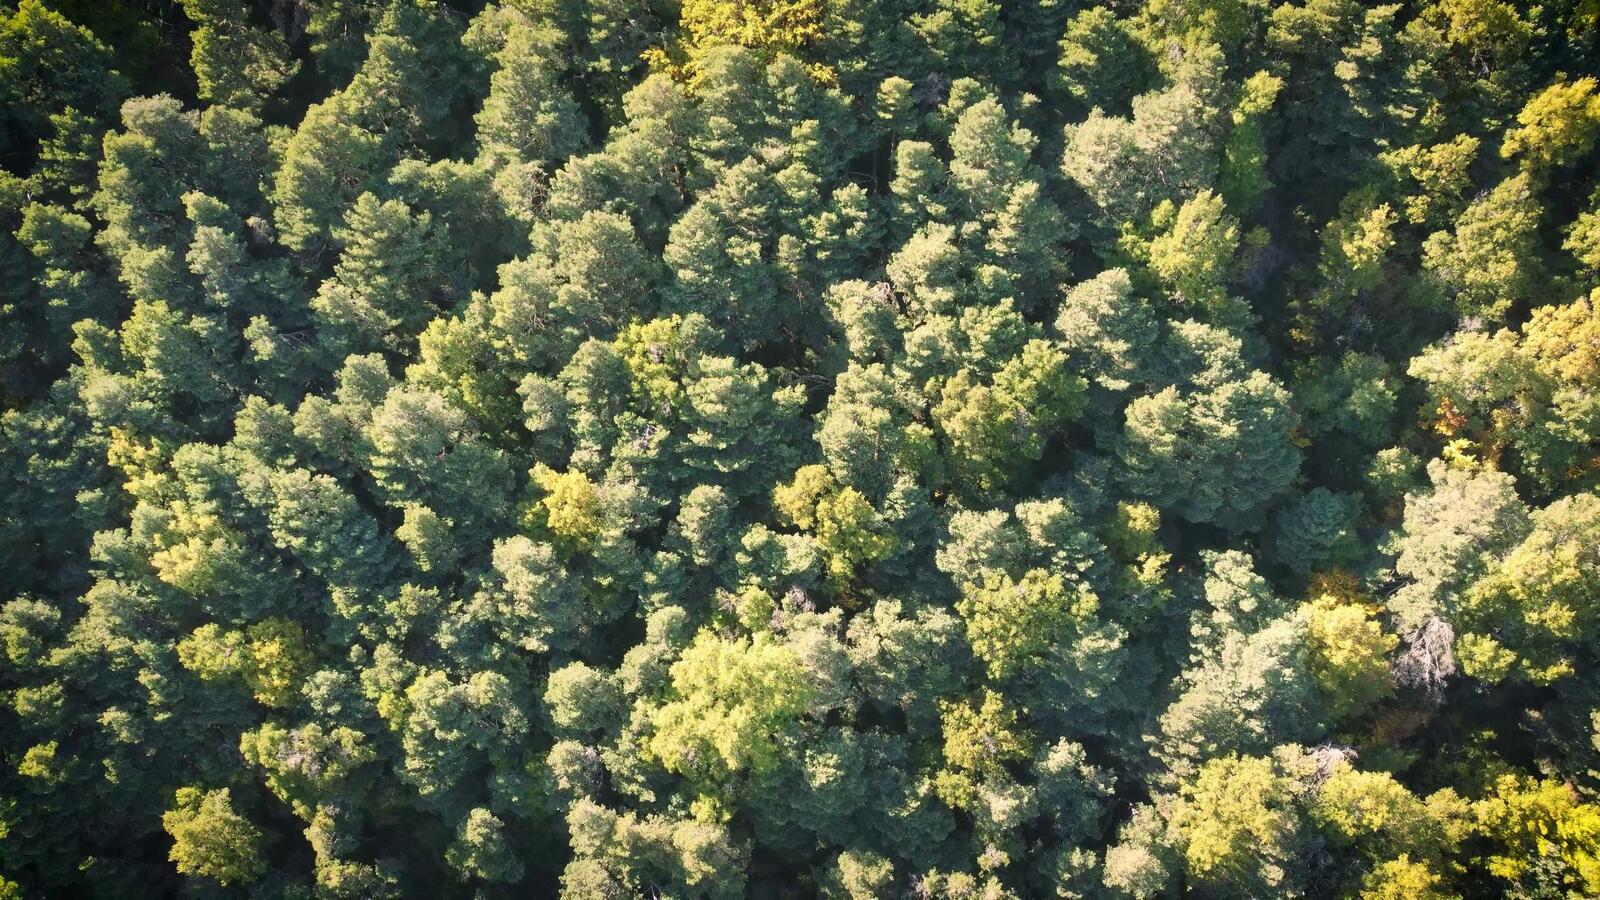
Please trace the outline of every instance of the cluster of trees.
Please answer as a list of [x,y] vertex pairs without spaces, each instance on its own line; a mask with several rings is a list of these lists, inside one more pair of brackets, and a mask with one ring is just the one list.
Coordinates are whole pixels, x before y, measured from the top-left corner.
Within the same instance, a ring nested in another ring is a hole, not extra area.
[[0,896],[925,897],[1596,897],[1600,887],[1600,13],[1594,1],[1157,0],[1103,5],[1056,0],[371,0],[91,2],[23,0],[0,10]]

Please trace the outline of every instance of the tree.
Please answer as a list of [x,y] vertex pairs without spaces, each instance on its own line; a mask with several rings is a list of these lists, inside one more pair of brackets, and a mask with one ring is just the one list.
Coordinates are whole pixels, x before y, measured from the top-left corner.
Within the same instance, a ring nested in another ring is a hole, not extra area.
[[[333,223],[342,220],[351,202],[371,188],[378,175],[425,136],[445,127],[457,96],[475,80],[467,76],[471,66],[454,19],[435,6],[406,2],[388,6],[371,32],[364,61],[346,87],[312,106],[284,146],[273,189],[274,220],[283,243],[295,252],[314,253],[326,245]],[[334,14],[317,23],[330,37],[353,24]]]
[[286,148],[273,195],[275,214],[274,222],[286,247],[308,251],[325,245],[330,224],[342,218],[343,206],[361,194],[371,173],[381,165],[384,143],[379,136],[345,119],[340,108],[327,102],[311,107]]
[[255,110],[293,76],[297,68],[281,35],[276,31],[259,29],[249,21],[248,8],[234,0],[184,0],[183,11],[196,26],[192,39],[191,63],[198,81],[200,99],[220,105]]
[[796,470],[792,483],[779,486],[774,493],[774,504],[784,517],[798,527],[815,534],[819,548],[824,552],[829,579],[840,588],[849,586],[859,565],[878,561],[894,550],[894,536],[888,533],[878,513],[860,492],[849,486],[838,487],[824,465],[809,465]]
[[495,53],[496,69],[491,79],[489,94],[477,116],[478,140],[486,157],[504,166],[533,165],[547,173],[584,145],[588,126],[578,105],[561,83],[557,44],[562,38],[560,31],[514,22],[507,29],[502,44]]
[[457,830],[455,842],[446,850],[446,860],[464,877],[475,878],[490,882],[513,883],[521,879],[524,869],[523,865],[515,856],[504,835],[504,823],[487,809],[474,808]]
[[494,628],[499,635],[529,650],[541,650],[572,645],[585,619],[581,598],[550,545],[538,543],[519,535],[497,542],[493,554],[493,564],[501,580],[502,589],[493,595]]
[[115,260],[119,277],[136,300],[171,302],[181,308],[190,288],[182,282],[181,251],[188,243],[182,197],[200,181],[200,164],[205,160],[200,117],[168,95],[130,99],[121,107],[122,132],[106,135],[98,175],[98,188],[89,200],[108,225],[99,240]]
[[1432,489],[1407,494],[1401,535],[1397,543],[1396,571],[1410,580],[1388,603],[1406,629],[1413,628],[1442,607],[1452,597],[1492,570],[1501,556],[1523,539],[1530,527],[1528,510],[1515,493],[1513,479],[1499,472],[1453,469],[1436,460],[1427,467]]
[[1122,456],[1128,470],[1129,486],[1134,492],[1195,522],[1233,521],[1252,512],[1286,486],[1300,468],[1300,454],[1289,436],[1295,420],[1286,392],[1265,373],[1259,372],[1200,393],[1185,394],[1170,386],[1152,395],[1137,398],[1127,406]]
[[1488,193],[1470,204],[1456,221],[1453,232],[1435,232],[1424,245],[1424,267],[1454,295],[1458,308],[1467,316],[1484,316],[1493,321],[1503,320],[1513,308],[1527,305],[1533,298],[1540,282],[1541,266],[1536,233],[1541,213],[1534,196],[1531,178],[1525,173],[1507,178]]
[[129,88],[125,77],[116,71],[112,48],[100,41],[95,34],[39,0],[25,0],[0,21],[0,81],[5,84],[6,111],[3,125],[6,145],[25,142],[51,132],[49,116],[70,108],[97,119],[110,116]]
[[1059,247],[1075,233],[1054,203],[1039,187],[1043,174],[1029,161],[1039,142],[1035,135],[1014,121],[1008,124],[1005,110],[996,98],[988,97],[965,108],[957,118],[949,139],[952,157],[949,166],[949,185],[967,208],[988,230],[987,249],[1010,277],[1019,304],[1028,309],[1057,286],[1069,260]]
[[1272,621],[1252,634],[1235,636],[1224,641],[1216,654],[1181,674],[1177,687],[1182,691],[1160,716],[1161,741],[1158,752],[1176,777],[1188,777],[1207,762],[1233,754],[1265,754],[1281,743],[1313,740],[1321,733],[1322,702],[1309,666],[1306,623],[1291,616]]
[[1001,20],[1001,4],[993,2],[964,3],[940,0],[925,13],[914,18],[910,24],[940,67],[953,72],[983,74],[992,82],[1010,81],[1015,77],[1003,42],[1004,24]]
[[1492,682],[1513,670],[1536,682],[1544,683],[1572,674],[1575,666],[1566,648],[1587,643],[1596,616],[1600,614],[1600,598],[1595,589],[1595,573],[1600,560],[1596,555],[1594,538],[1600,535],[1600,496],[1589,493],[1566,497],[1532,514],[1530,532],[1452,604],[1458,630],[1457,643],[1465,672]]
[[1170,229],[1154,239],[1150,246],[1150,265],[1153,272],[1172,288],[1180,301],[1205,306],[1219,303],[1239,244],[1237,220],[1227,214],[1221,197],[1206,189],[1184,203],[1172,221]]
[[16,240],[30,253],[41,269],[36,279],[44,322],[36,352],[47,361],[62,356],[68,345],[71,325],[83,319],[105,317],[116,307],[112,287],[102,275],[101,264],[90,248],[92,226],[84,217],[58,206],[33,203],[22,209],[21,225],[15,232]]
[[961,621],[941,608],[929,607],[907,611],[899,601],[885,600],[852,618],[848,630],[848,646],[853,672],[867,695],[885,707],[903,709],[908,716],[930,721],[937,712],[936,699],[950,694],[961,683],[967,649],[961,638]]
[[1069,642],[1098,609],[1098,600],[1087,586],[1080,583],[1068,587],[1061,576],[1033,568],[1016,582],[1003,572],[984,572],[979,583],[966,590],[958,608],[966,622],[968,639],[977,658],[985,663],[991,680],[1000,681],[1046,664],[1049,652]]
[[[1142,94],[1132,101],[1131,118],[1117,118],[1095,109],[1082,123],[1066,127],[1067,148],[1062,161],[1062,173],[1081,187],[1095,204],[1101,224],[1114,230],[1125,223],[1141,223],[1162,200],[1181,200],[1212,184],[1216,179],[1218,130],[1213,109],[1209,111],[1197,90],[1205,89],[1204,83],[1182,80],[1165,90]],[[1196,79],[1209,77],[1197,72]]]
[[1464,823],[1456,821],[1464,811],[1449,791],[1426,799],[1417,797],[1388,773],[1360,771],[1344,759],[1334,762],[1309,803],[1309,818],[1327,834],[1334,846],[1356,848],[1368,859],[1378,860],[1416,857],[1419,863],[1440,859],[1455,843],[1454,835]]
[[1291,388],[1302,411],[1302,424],[1307,432],[1325,441],[1345,436],[1367,449],[1382,444],[1391,435],[1391,421],[1397,406],[1397,375],[1379,358],[1350,351],[1336,360],[1326,360],[1314,370],[1305,371]]
[[620,723],[625,702],[618,686],[609,674],[580,663],[572,663],[552,673],[543,699],[553,722],[561,730],[575,734],[584,734],[610,731]]
[[1323,595],[1301,609],[1307,620],[1307,661],[1309,674],[1326,696],[1330,715],[1339,720],[1358,713],[1389,694],[1394,686],[1388,659],[1399,643],[1398,637],[1385,632],[1368,607]]
[[685,775],[697,784],[714,791],[734,776],[768,769],[775,763],[777,737],[796,723],[810,701],[811,689],[801,676],[799,662],[793,651],[762,633],[750,639],[726,640],[702,631],[671,668],[671,698],[653,713],[648,749],[668,770]]
[[265,477],[265,492],[257,501],[267,516],[271,534],[280,547],[296,555],[309,570],[336,586],[353,587],[384,582],[390,567],[391,544],[375,522],[333,478],[297,469],[286,472],[273,472]]
[[1052,82],[1085,109],[1099,109],[1114,113],[1123,111],[1134,97],[1144,93],[1156,75],[1154,64],[1145,45],[1138,41],[1130,22],[1118,18],[1108,9],[1095,8],[1079,11],[1069,23],[1060,41],[1060,55]]
[[1025,474],[1027,465],[1040,458],[1050,437],[1082,410],[1083,380],[1067,371],[1065,354],[1050,342],[1034,340],[1003,365],[988,385],[980,382],[971,370],[964,369],[946,383],[938,404],[933,408],[933,419],[948,442],[952,466],[980,490],[998,488]]
[[882,895],[889,890],[894,880],[894,867],[891,861],[870,851],[845,851],[839,855],[830,874],[830,888],[832,895],[850,900],[865,900]]
[[1490,460],[1510,449],[1515,452],[1507,467],[1531,481],[1542,494],[1564,485],[1583,485],[1591,478],[1585,460],[1595,442],[1588,402],[1582,386],[1594,367],[1584,342],[1595,326],[1594,306],[1589,300],[1581,299],[1569,304],[1540,307],[1519,334],[1509,329],[1459,334],[1428,348],[1411,361],[1410,374],[1424,382],[1439,418],[1433,428],[1445,437],[1473,441]]
[[1115,778],[1108,772],[1089,763],[1085,747],[1063,739],[1041,751],[1033,765],[1037,777],[1041,808],[1051,814],[1055,831],[1067,841],[1074,842],[1087,837],[1097,829],[1102,802],[1113,793]]
[[609,337],[636,315],[651,310],[650,293],[659,275],[657,263],[645,254],[632,225],[626,216],[605,212],[587,212],[575,221],[543,225],[533,231],[534,250],[527,258],[507,264],[500,271],[500,290],[490,297],[491,333],[498,348],[510,361],[528,369],[548,367],[568,358],[586,336]]
[[[1569,890],[1592,891],[1600,886],[1600,863],[1594,852],[1595,835],[1600,829],[1600,810],[1592,804],[1580,802],[1570,787],[1553,780],[1538,781],[1506,774],[1493,781],[1491,793],[1471,806],[1476,831],[1489,839],[1496,850],[1487,859],[1489,873],[1512,884],[1547,878],[1556,885]],[[1537,870],[1547,866],[1552,870],[1548,876]]]
[[1280,509],[1274,517],[1272,528],[1273,556],[1299,573],[1307,573],[1315,569],[1354,563],[1361,551],[1357,528],[1360,503],[1355,495],[1336,494],[1324,488],[1314,488]]
[[1365,900],[1398,900],[1402,898],[1418,898],[1422,900],[1446,900],[1452,895],[1445,889],[1443,879],[1423,863],[1411,860],[1408,856],[1403,855],[1393,860],[1386,861],[1373,869],[1364,881],[1361,897]]
[[954,808],[970,808],[978,802],[981,783],[988,778],[1004,778],[1007,766],[1030,756],[1031,746],[1028,734],[1019,726],[1016,711],[1007,707],[1001,694],[986,689],[981,694],[964,701],[941,701],[940,708],[943,741],[944,767],[936,776],[935,787],[941,799]]
[[439,310],[435,303],[448,284],[444,274],[434,270],[442,247],[429,213],[415,214],[401,201],[381,201],[371,192],[360,195],[345,215],[345,225],[334,234],[344,247],[330,279],[324,282],[310,305],[328,335],[329,353],[333,358],[383,349],[403,350]]
[[1482,141],[1464,133],[1448,141],[1431,146],[1413,145],[1380,154],[1379,159],[1408,190],[1400,208],[1409,222],[1435,228],[1444,225],[1464,209],[1472,182],[1467,169],[1477,155]]
[[666,58],[679,58],[682,72],[693,81],[699,75],[706,54],[718,46],[731,44],[799,55],[823,36],[822,26],[826,18],[824,8],[813,0],[785,0],[775,3],[753,3],[747,2],[725,5],[697,1],[686,5],[679,15],[677,45]]
[[214,879],[225,886],[237,883],[249,884],[260,877],[266,869],[262,854],[263,834],[257,827],[233,809],[229,788],[206,791],[193,787],[184,787],[177,790],[174,808],[163,814],[162,824],[175,843],[169,855],[180,873]]
[[[666,308],[672,312],[700,314],[730,330],[733,346],[755,346],[759,335],[800,330],[814,291],[797,277],[793,264],[805,248],[794,227],[815,194],[809,184],[816,177],[797,164],[779,170],[780,157],[767,164],[753,156],[730,168],[672,225],[662,259],[674,274],[675,288],[664,299]],[[785,295],[801,302],[779,302]],[[799,196],[786,196],[792,187]]]
[[1294,804],[1299,789],[1273,758],[1228,756],[1203,765],[1193,780],[1180,785],[1178,805],[1171,817],[1188,871],[1200,885],[1227,893],[1247,895],[1257,891],[1296,890],[1304,875],[1296,867],[1302,827]]
[[461,550],[452,532],[452,523],[441,517],[430,508],[419,504],[410,504],[404,507],[402,524],[395,532],[395,536],[410,552],[417,568],[425,572],[441,572],[450,571],[460,556]]
[[289,727],[269,722],[241,736],[240,751],[247,762],[268,772],[267,785],[278,797],[291,805],[298,816],[310,820],[320,804],[340,797],[351,778],[361,767],[375,759],[375,751],[365,744],[363,734],[347,726],[325,727],[315,722]]
[[223,631],[215,624],[203,625],[176,645],[180,662],[203,680],[238,678],[249,688],[259,702],[271,707],[287,707],[298,699],[302,680],[308,673],[313,660],[302,628],[298,623],[282,618],[270,618],[242,630]]
[[1096,383],[1110,390],[1126,390],[1133,382],[1146,377],[1156,333],[1154,311],[1137,294],[1126,269],[1110,269],[1071,288],[1063,298],[1055,324],[1064,348],[1073,362],[1082,365]]
[[1241,213],[1255,210],[1272,184],[1268,172],[1268,151],[1263,122],[1285,85],[1284,79],[1264,70],[1253,74],[1242,86],[1238,101],[1231,114],[1231,128],[1224,143],[1218,189],[1231,208]]
[[385,496],[398,503],[420,502],[462,524],[479,524],[501,513],[507,504],[508,469],[503,452],[480,438],[464,413],[435,392],[403,387],[388,391],[374,411],[364,434],[371,443],[370,472]]
[[[417,789],[422,798],[448,810],[454,805],[450,794],[471,771],[480,770],[488,760],[507,760],[511,748],[526,735],[528,723],[510,679],[498,672],[480,671],[458,680],[441,671],[421,670],[404,690],[403,701],[391,705],[394,728],[400,733],[403,762],[402,777]],[[479,823],[476,832],[492,845],[498,833],[491,823]]]
[[1532,98],[1517,116],[1519,127],[1508,133],[1501,149],[1502,156],[1508,159],[1522,156],[1524,165],[1535,170],[1567,167],[1587,153],[1600,137],[1600,95],[1595,78],[1589,77],[1570,82],[1557,82]]

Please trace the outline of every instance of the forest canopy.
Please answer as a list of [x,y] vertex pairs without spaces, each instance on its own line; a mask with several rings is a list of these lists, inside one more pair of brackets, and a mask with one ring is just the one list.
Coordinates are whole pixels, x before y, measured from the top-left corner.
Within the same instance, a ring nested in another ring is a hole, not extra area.
[[0,898],[938,898],[1576,898],[1600,896],[1600,5],[1596,1],[1034,0],[0,0]]

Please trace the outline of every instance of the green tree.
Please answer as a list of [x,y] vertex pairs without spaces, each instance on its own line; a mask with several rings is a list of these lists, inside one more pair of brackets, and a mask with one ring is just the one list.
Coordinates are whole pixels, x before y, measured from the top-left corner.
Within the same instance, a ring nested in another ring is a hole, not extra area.
[[895,537],[887,531],[878,513],[860,492],[851,487],[838,487],[825,466],[809,465],[796,470],[792,483],[779,486],[774,493],[774,505],[786,519],[797,527],[815,534],[819,548],[825,555],[827,572],[832,583],[841,588],[847,587],[853,579],[858,566],[880,560],[894,550]]
[[967,589],[957,607],[966,622],[968,640],[976,657],[984,663],[991,678],[998,681],[1047,664],[1049,652],[1072,639],[1098,609],[1098,597],[1084,584],[1067,585],[1061,576],[1034,568],[1015,581],[1002,572],[985,572],[977,583]]
[[1394,687],[1388,658],[1400,640],[1385,631],[1367,607],[1325,595],[1301,608],[1307,619],[1307,661],[1309,673],[1327,698],[1329,712],[1336,721],[1357,713],[1391,693]]
[[214,879],[224,885],[247,884],[259,878],[267,868],[262,856],[263,835],[259,828],[234,810],[228,788],[206,791],[193,787],[184,787],[177,790],[174,808],[162,814],[162,824],[175,843],[169,855],[180,873]]
[[1314,488],[1283,507],[1273,517],[1271,540],[1273,555],[1280,561],[1300,573],[1308,573],[1314,569],[1351,564],[1357,561],[1362,550],[1358,533],[1359,499],[1353,495],[1333,493],[1324,488]]
[[1472,806],[1475,831],[1490,839],[1494,849],[1486,860],[1489,873],[1511,884],[1537,882],[1536,868],[1546,866],[1554,870],[1546,877],[1560,888],[1581,892],[1595,890],[1600,884],[1600,863],[1594,852],[1596,832],[1600,830],[1600,811],[1593,804],[1581,802],[1570,787],[1553,780],[1538,781],[1505,774],[1494,781],[1491,792]]
[[1233,521],[1252,512],[1284,488],[1299,470],[1300,456],[1290,433],[1296,421],[1287,392],[1265,373],[1259,372],[1200,393],[1184,393],[1170,386],[1154,394],[1138,398],[1127,406],[1122,455],[1128,470],[1129,487],[1136,493],[1195,522]]
[[515,856],[504,835],[504,822],[486,809],[476,807],[462,822],[457,831],[455,840],[446,851],[446,860],[463,876],[491,882],[514,883],[521,879],[525,867]]
[[1156,71],[1147,47],[1139,41],[1130,21],[1119,19],[1110,9],[1094,8],[1080,11],[1070,21],[1060,41],[1060,54],[1053,80],[1054,85],[1084,108],[1120,112],[1155,79]]
[[291,78],[298,67],[281,35],[277,31],[258,28],[249,18],[249,8],[234,0],[183,0],[183,11],[195,26],[192,36],[191,64],[198,82],[200,99],[220,105],[255,110]]
[[1020,353],[1006,362],[987,385],[966,368],[945,384],[938,404],[933,409],[933,420],[947,441],[953,467],[980,490],[999,488],[1026,474],[1028,465],[1041,457],[1050,438],[1082,411],[1083,380],[1067,371],[1065,354],[1051,342],[1036,340],[1024,345]]
[[800,663],[793,651],[762,633],[751,639],[726,640],[703,631],[671,667],[671,698],[653,713],[649,752],[669,770],[680,773],[713,790],[735,776],[765,770],[775,763],[777,737],[797,722],[810,700],[811,689],[801,676]]
[[1239,242],[1237,221],[1225,211],[1222,198],[1206,189],[1185,202],[1178,211],[1169,230],[1156,237],[1150,244],[1150,265],[1152,270],[1182,301],[1203,307],[1217,303],[1225,287]]
[[1513,308],[1527,305],[1538,291],[1542,268],[1537,236],[1541,215],[1530,176],[1525,173],[1508,178],[1468,206],[1455,223],[1453,232],[1435,232],[1424,244],[1424,267],[1454,295],[1457,305],[1464,315],[1482,315],[1493,321],[1503,320]]
[[318,805],[342,795],[353,775],[376,756],[361,732],[346,726],[327,728],[315,722],[289,727],[269,722],[241,736],[240,751],[247,762],[267,772],[267,786],[302,818],[311,819]]
[[71,108],[95,119],[109,118],[129,89],[126,79],[116,71],[112,48],[97,39],[94,33],[40,0],[24,0],[0,19],[0,82],[5,85],[4,141],[9,145],[24,146],[51,132],[50,116]]
[[1410,580],[1388,602],[1405,629],[1415,628],[1452,598],[1494,569],[1501,556],[1521,542],[1530,529],[1529,511],[1515,492],[1514,480],[1502,473],[1449,468],[1437,460],[1427,467],[1432,489],[1407,494],[1402,529],[1397,544],[1396,572]]
[[1158,751],[1168,767],[1181,778],[1192,774],[1207,761],[1233,754],[1264,754],[1283,742],[1314,739],[1321,733],[1321,701],[1310,667],[1306,622],[1290,617],[1275,620],[1254,633],[1225,640],[1214,655],[1181,674],[1178,686],[1182,691],[1160,716],[1161,741]]
[[546,173],[584,146],[588,128],[579,106],[560,82],[560,59],[557,47],[564,35],[551,29],[514,22],[507,28],[503,43],[495,53],[497,67],[491,79],[489,94],[477,116],[477,138],[485,154],[498,164],[514,167],[520,164],[537,166]]
[[[281,160],[273,180],[274,223],[284,244],[293,250],[314,255],[327,244],[334,223],[342,220],[351,202],[371,188],[383,170],[397,162],[403,151],[446,127],[456,99],[474,80],[469,77],[470,61],[453,17],[433,5],[403,1],[387,7],[370,33],[365,57],[347,86],[312,106],[282,148]],[[336,13],[320,22],[328,39],[353,24]]]
[[1519,127],[1508,132],[1501,149],[1502,156],[1508,159],[1522,156],[1524,165],[1535,170],[1566,167],[1585,155],[1600,137],[1600,95],[1595,78],[1589,77],[1570,82],[1557,82],[1533,97],[1517,116]]
[[1201,93],[1210,75],[1197,71],[1192,80],[1184,79],[1166,89],[1143,94],[1133,99],[1130,118],[1115,117],[1094,109],[1082,123],[1067,126],[1062,172],[1090,196],[1102,225],[1115,229],[1126,223],[1140,223],[1164,200],[1180,201],[1213,184],[1218,170],[1218,145],[1220,137],[1216,110],[1208,109]]
[[1458,654],[1468,675],[1493,681],[1513,671],[1542,684],[1574,673],[1570,648],[1588,643],[1596,615],[1600,615],[1600,595],[1595,590],[1595,572],[1600,563],[1594,540],[1600,530],[1600,495],[1585,493],[1563,498],[1531,514],[1531,530],[1479,580],[1453,602],[1452,619],[1457,625]]
[[1298,890],[1304,876],[1296,864],[1303,838],[1300,817],[1295,807],[1298,787],[1277,761],[1269,757],[1228,757],[1207,762],[1192,780],[1180,785],[1178,806],[1170,816],[1188,871],[1200,885],[1232,895],[1247,895],[1259,891]]
[[358,197],[345,216],[344,226],[334,233],[343,247],[331,278],[324,282],[310,305],[326,334],[331,357],[385,349],[404,350],[438,309],[436,305],[449,285],[444,274],[436,271],[440,247],[429,213],[415,214],[400,201],[381,201],[369,192]]
[[981,694],[964,701],[941,701],[940,709],[943,738],[944,768],[936,775],[935,788],[941,799],[955,808],[969,808],[978,802],[981,782],[989,778],[1004,778],[1006,765],[1028,758],[1031,750],[1030,736],[1019,725],[1016,710],[1007,707],[1001,694],[986,689]]

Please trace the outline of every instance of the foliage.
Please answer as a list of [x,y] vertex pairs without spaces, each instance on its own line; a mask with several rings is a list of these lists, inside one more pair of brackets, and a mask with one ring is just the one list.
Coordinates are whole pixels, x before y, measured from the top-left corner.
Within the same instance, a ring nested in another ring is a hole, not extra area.
[[180,872],[214,879],[224,885],[252,881],[262,874],[264,865],[261,855],[262,832],[232,809],[229,788],[207,791],[191,787],[178,789],[174,808],[162,815],[163,826],[175,841],[170,856]]
[[669,770],[681,772],[700,782],[713,783],[747,770],[759,772],[775,763],[776,739],[806,708],[812,690],[801,679],[800,661],[792,651],[761,634],[753,642],[724,640],[703,631],[670,668],[674,698],[654,713],[649,748]]
[[305,2],[24,0],[0,6],[0,628],[0,897],[622,897],[1544,897],[1600,895],[1600,181],[1600,10],[1594,1],[1149,0],[1100,5],[1044,0],[309,0]]

